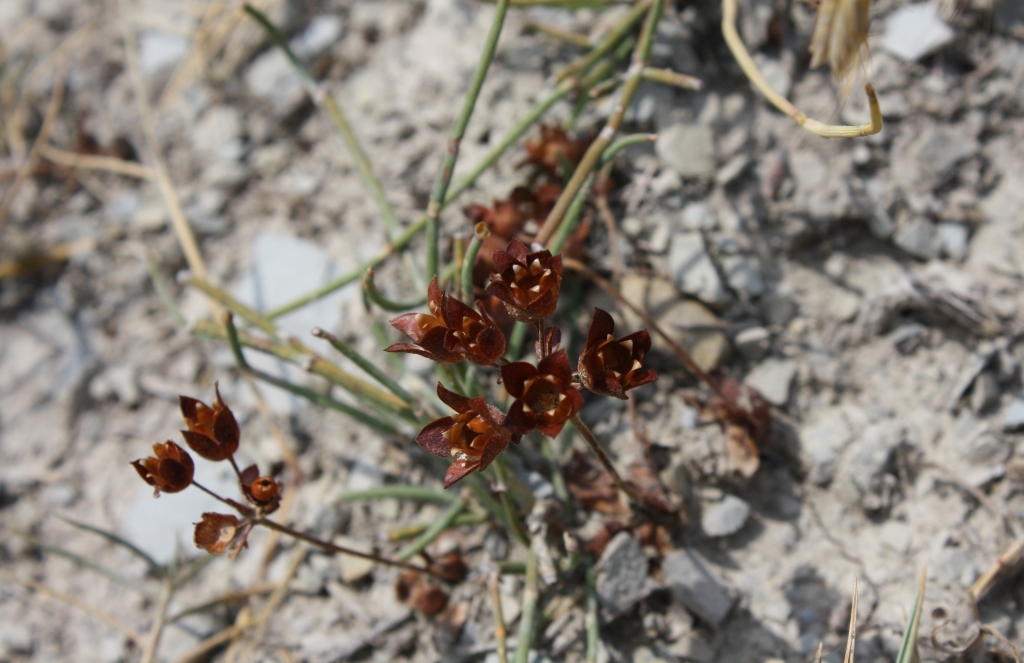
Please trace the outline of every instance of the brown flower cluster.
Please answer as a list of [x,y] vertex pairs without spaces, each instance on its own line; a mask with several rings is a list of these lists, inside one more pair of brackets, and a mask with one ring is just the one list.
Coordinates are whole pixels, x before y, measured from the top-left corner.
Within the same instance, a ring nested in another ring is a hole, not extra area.
[[[234,457],[240,442],[240,428],[230,408],[226,406],[215,386],[215,398],[212,406],[187,396],[179,396],[179,405],[187,430],[180,431],[186,443],[193,452],[210,461],[229,460],[236,471],[244,503],[228,499],[218,498],[236,509],[242,517],[217,513],[204,513],[194,532],[194,540],[197,547],[216,555],[229,551],[235,556],[245,546],[248,535],[256,521],[273,512],[279,507],[281,486],[273,477],[261,475],[256,464],[238,472]],[[188,451],[172,441],[153,444],[154,456],[132,461],[133,466],[143,480],[154,487],[154,494],[179,492],[193,484],[206,492],[211,492],[194,481],[194,462]]]
[[[542,224],[564,190],[564,186],[590,144],[591,137],[571,137],[560,127],[542,124],[539,136],[528,139],[525,144],[526,158],[522,165],[531,167],[525,182],[514,187],[506,199],[494,199],[491,206],[472,204],[463,208],[464,215],[474,225],[480,222],[486,223],[491,233],[485,240],[474,267],[474,284],[481,287],[490,271],[503,271],[492,263],[492,255],[514,238],[528,243],[532,237],[528,223]],[[565,246],[565,253],[581,259],[583,241],[589,231],[589,221],[583,221]]]
[[[437,384],[437,395],[454,413],[431,422],[415,437],[418,444],[429,453],[454,460],[447,471],[444,486],[449,487],[472,472],[485,470],[504,449],[535,430],[554,438],[583,406],[582,387],[599,394],[626,400],[625,392],[658,379],[655,372],[642,366],[652,344],[646,329],[616,340],[611,315],[597,308],[575,374],[566,350],[560,348],[558,327],[551,327],[537,343],[537,364],[526,361],[507,362],[503,357],[506,345],[504,334],[485,313],[479,313],[440,289],[436,277],[430,284],[427,303],[430,313],[407,313],[391,321],[414,342],[391,345],[386,351],[413,353],[446,365],[466,359],[478,365],[492,365],[498,368],[507,393],[513,398],[506,414],[480,397],[468,398]],[[493,252],[495,269],[486,292],[499,300],[513,319],[540,325],[557,309],[562,278],[562,260],[545,249],[533,251],[517,239],[512,239],[504,250]]]

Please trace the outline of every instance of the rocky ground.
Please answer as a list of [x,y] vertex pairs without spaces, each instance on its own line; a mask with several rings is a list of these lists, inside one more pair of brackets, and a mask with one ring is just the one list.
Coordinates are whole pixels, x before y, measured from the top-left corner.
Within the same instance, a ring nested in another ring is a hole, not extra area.
[[[853,142],[812,138],[753,92],[720,39],[717,2],[670,3],[653,48],[655,64],[701,78],[700,93],[644,83],[627,117],[628,130],[658,132],[657,143],[628,150],[612,201],[620,233],[613,252],[598,220],[588,244],[591,265],[609,274],[617,251],[626,264],[621,289],[688,345],[703,366],[720,368],[759,390],[774,409],[772,430],[753,477],[736,478],[723,433],[684,396],[697,385],[656,341],[658,381],[633,397],[671,497],[685,503],[690,522],[673,530],[671,551],[645,547],[628,531],[616,535],[597,563],[602,625],[598,661],[809,661],[823,639],[829,661],[841,661],[854,577],[860,588],[858,661],[893,661],[922,564],[929,565],[923,635],[954,616],[938,640],[963,645],[983,622],[1013,643],[1024,643],[1024,583],[1001,581],[971,616],[964,592],[1024,531],[1024,393],[1021,380],[1024,237],[1024,6],[1015,0],[968,6],[944,23],[932,3],[876,2],[870,71],[887,123],[881,134]],[[0,460],[0,659],[15,661],[138,661],[162,587],[136,556],[64,519],[115,531],[164,563],[197,556],[188,530],[212,502],[196,490],[155,500],[127,463],[180,428],[178,393],[210,400],[215,379],[243,425],[242,459],[280,470],[294,458],[302,477],[282,511],[284,520],[324,537],[392,552],[385,531],[438,518],[444,507],[403,502],[339,503],[345,492],[398,482],[439,486],[444,469],[426,463],[409,435],[396,441],[264,386],[257,393],[237,374],[229,350],[178,325],[211,315],[205,297],[173,280],[187,266],[158,183],[125,174],[66,167],[57,151],[98,154],[152,165],[160,154],[213,281],[267,311],[378,254],[387,240],[378,215],[328,119],[305,96],[287,61],[232,2],[186,3],[8,0],[0,4],[3,197],[14,191],[0,226]],[[264,619],[199,659],[288,661],[497,660],[486,573],[503,557],[523,558],[497,529],[464,527],[439,543],[465,551],[475,568],[451,596],[461,615],[433,621],[397,601],[394,571],[332,558],[257,532],[237,561],[218,557],[173,595],[169,615],[232,591],[252,589],[252,600],[173,620],[164,630],[158,660],[178,660],[227,627]],[[402,221],[411,223],[423,209],[494,9],[466,0],[269,2],[260,5],[287,30],[295,49],[343,105]],[[513,8],[466,139],[456,180],[550,88],[549,76],[580,50],[527,29],[534,22],[595,35],[625,8],[598,11]],[[807,70],[812,15],[801,5],[752,0],[743,4],[742,34],[770,80],[800,108],[827,117],[836,93],[825,72]],[[388,315],[367,311],[355,286],[280,320],[282,329],[304,339],[313,326],[336,330],[367,356],[384,362],[370,326]],[[580,589],[571,583],[546,588],[536,660],[583,660],[584,626]],[[627,409],[602,402],[583,411],[624,467],[638,456]],[[462,199],[480,204],[505,195],[522,174],[517,146]],[[127,19],[138,71],[153,105],[147,117],[136,104],[122,21]],[[507,575],[499,586],[513,643],[523,580]],[[966,660],[1009,660],[1009,648],[989,635]],[[542,495],[551,488],[527,452],[521,476]],[[201,462],[196,478],[230,489],[228,474]],[[408,386],[431,384],[429,365],[409,361]],[[149,264],[167,277],[176,313],[154,287]],[[579,120],[583,131],[600,126],[609,106],[599,104]],[[455,205],[442,218],[447,232],[469,227]],[[867,121],[855,90],[843,121]],[[924,639],[925,660],[960,660]],[[582,294],[586,305],[616,306],[596,289]],[[45,124],[49,148],[33,153],[33,141]],[[401,284],[401,270],[388,267],[380,282]],[[548,119],[567,119],[572,104],[562,101]],[[18,174],[31,154],[41,157],[27,178]],[[55,88],[64,97],[46,122]],[[266,596],[287,577],[287,592]]]

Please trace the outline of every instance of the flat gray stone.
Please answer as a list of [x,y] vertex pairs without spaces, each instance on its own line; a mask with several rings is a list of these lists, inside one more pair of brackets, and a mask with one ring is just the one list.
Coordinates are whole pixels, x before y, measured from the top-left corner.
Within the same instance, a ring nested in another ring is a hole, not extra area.
[[291,40],[290,47],[299,58],[308,59],[315,58],[330,48],[341,36],[343,29],[343,22],[339,16],[332,14],[327,14],[314,17],[307,27],[302,33]]
[[613,538],[602,554],[596,566],[598,574],[596,588],[598,599],[608,619],[613,619],[625,613],[648,594],[648,562],[638,542],[629,532],[621,531]]
[[777,406],[784,406],[789,400],[791,387],[797,371],[797,364],[794,360],[769,359],[756,366],[750,373],[743,382],[754,388],[770,403]]
[[701,230],[710,231],[717,230],[719,226],[719,222],[717,214],[714,209],[705,203],[701,202],[694,202],[685,206],[682,212],[682,224],[684,229],[689,230]]
[[984,371],[976,377],[971,394],[971,405],[972,411],[976,414],[980,414],[993,407],[998,403],[1000,395],[1000,390],[997,379],[993,373],[989,371]]
[[664,130],[660,133],[655,146],[657,155],[663,163],[673,168],[681,177],[696,179],[712,179],[716,173],[716,160],[713,129],[703,124],[676,124]]
[[937,228],[942,254],[954,260],[959,261],[966,257],[969,243],[969,230],[966,224],[950,222],[939,223]]
[[710,257],[707,252],[703,237],[698,232],[683,232],[673,237],[668,257],[668,267],[674,283],[680,291],[693,296],[710,305],[723,305],[728,303],[730,299],[729,294]]
[[721,501],[709,505],[704,508],[701,519],[702,530],[710,537],[722,537],[731,535],[741,530],[750,515],[750,506],[741,498],[731,495],[726,495]]
[[765,285],[762,275],[756,263],[751,257],[742,255],[730,255],[722,258],[722,267],[729,286],[735,291],[747,297],[757,297],[764,293]]
[[241,115],[235,106],[220,105],[213,107],[206,111],[193,128],[190,133],[194,149],[200,154],[212,158],[227,161],[237,160],[241,156],[242,150],[241,136],[242,130],[242,122]]
[[735,599],[729,590],[714,574],[705,560],[695,552],[687,550],[677,550],[667,555],[663,562],[663,573],[665,582],[669,587],[675,600],[700,619],[715,627],[721,624],[732,608]]
[[954,32],[939,16],[935,6],[931,3],[906,4],[896,10],[889,16],[881,42],[881,48],[905,62],[914,62],[953,41]]
[[909,219],[896,229],[892,241],[896,246],[912,256],[925,260],[929,260],[938,257],[941,247],[941,240],[934,224],[924,217],[916,216]]

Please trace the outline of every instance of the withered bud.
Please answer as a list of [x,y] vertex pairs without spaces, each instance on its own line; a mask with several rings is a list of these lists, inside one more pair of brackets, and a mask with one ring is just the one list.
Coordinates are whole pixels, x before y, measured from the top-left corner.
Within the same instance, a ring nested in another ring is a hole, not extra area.
[[240,429],[232,412],[223,402],[219,393],[219,388],[215,385],[216,396],[212,407],[193,398],[185,396],[179,396],[181,412],[188,427],[188,431],[181,431],[183,436],[189,447],[203,458],[213,461],[222,461],[232,456],[237,450],[240,439]]
[[164,443],[153,443],[154,456],[136,460],[131,463],[143,480],[154,487],[154,493],[157,497],[160,492],[172,493],[181,491],[188,487],[192,482],[194,471],[194,463],[188,452],[172,441],[168,441]]
[[194,541],[197,547],[215,555],[223,554],[232,544],[240,532],[240,522],[238,518],[232,515],[228,515],[211,512],[202,514],[202,520],[195,524]]
[[504,251],[494,251],[493,258],[496,272],[491,274],[491,282],[485,291],[501,300],[512,317],[521,322],[533,322],[550,316],[557,307],[562,276],[562,256],[554,256],[546,249],[531,253],[525,244],[514,238]]

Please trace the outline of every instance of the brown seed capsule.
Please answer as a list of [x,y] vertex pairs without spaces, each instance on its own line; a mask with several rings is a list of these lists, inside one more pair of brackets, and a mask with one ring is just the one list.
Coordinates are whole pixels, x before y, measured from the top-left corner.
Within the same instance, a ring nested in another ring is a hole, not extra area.
[[215,384],[216,396],[212,407],[193,398],[185,396],[179,396],[181,412],[188,427],[182,434],[189,447],[203,458],[213,461],[222,461],[232,456],[237,450],[240,439],[240,429],[232,412],[223,402]]
[[425,426],[416,438],[417,443],[427,451],[437,456],[455,459],[447,472],[444,485],[448,487],[475,470],[484,470],[513,440],[513,436],[504,426],[505,417],[496,407],[486,404],[483,398],[467,398],[448,390],[438,383],[437,388],[438,397],[456,412],[455,416],[442,417]]
[[203,513],[201,522],[195,524],[194,541],[197,547],[215,555],[223,554],[237,537],[240,530],[240,522],[238,518],[232,515],[228,515],[211,512]]
[[561,256],[554,256],[546,249],[531,253],[527,247],[517,239],[513,239],[504,251],[495,251],[493,257],[496,272],[491,274],[491,282],[485,291],[501,300],[512,317],[523,322],[533,322],[550,316],[557,307],[562,276],[562,265]]
[[420,313],[408,313],[391,320],[391,325],[411,338],[413,343],[395,343],[384,350],[387,352],[400,352],[420,355],[441,364],[456,363],[464,358],[463,354],[450,348],[452,331],[448,327],[444,318],[448,295],[439,287],[436,275],[429,284],[427,304],[430,314]]
[[550,437],[556,437],[568,420],[579,411],[583,404],[583,398],[572,383],[572,370],[565,350],[560,350],[542,359],[536,367],[527,362],[513,362],[501,366],[501,375],[508,393],[516,399],[509,408],[504,425],[514,433],[525,435],[535,429]]
[[642,330],[617,340],[613,337],[614,321],[607,312],[595,308],[593,319],[587,338],[585,347],[579,359],[578,369],[580,380],[590,390],[596,393],[625,400],[627,391],[657,379],[657,374],[652,370],[642,368],[644,358],[651,347],[651,340],[647,330]]
[[255,479],[250,486],[250,493],[253,499],[257,502],[263,504],[269,503],[278,498],[280,494],[280,485],[271,477],[263,476]]
[[187,451],[171,441],[164,443],[154,443],[153,448],[155,456],[132,461],[132,464],[142,479],[155,488],[154,493],[158,496],[160,492],[172,493],[181,491],[188,487],[192,482],[194,471],[194,463]]

